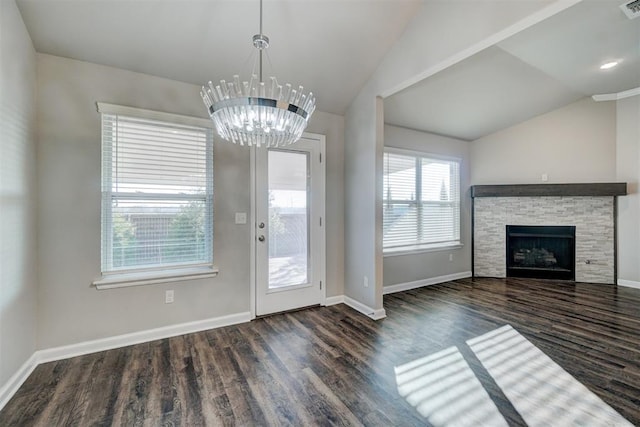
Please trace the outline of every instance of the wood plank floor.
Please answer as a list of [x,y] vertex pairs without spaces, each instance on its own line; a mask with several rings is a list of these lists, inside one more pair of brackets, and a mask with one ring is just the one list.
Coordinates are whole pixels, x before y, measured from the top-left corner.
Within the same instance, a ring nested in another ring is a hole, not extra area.
[[[466,279],[385,296],[386,319],[374,322],[343,305],[315,308],[258,319],[248,323],[78,357],[40,365],[0,413],[0,426],[187,425],[427,425],[426,420],[398,394],[394,367],[456,345],[463,350],[465,341],[508,323],[632,423],[640,426],[640,290],[602,285],[577,284],[526,279]],[[523,420],[473,355],[463,355],[509,425],[525,425]]]

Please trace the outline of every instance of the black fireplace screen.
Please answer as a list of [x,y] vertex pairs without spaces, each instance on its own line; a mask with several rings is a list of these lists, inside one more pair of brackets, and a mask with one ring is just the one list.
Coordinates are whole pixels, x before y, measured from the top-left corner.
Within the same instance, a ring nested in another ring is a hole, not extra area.
[[575,226],[532,226],[506,225],[506,245],[507,277],[521,277],[575,280]]

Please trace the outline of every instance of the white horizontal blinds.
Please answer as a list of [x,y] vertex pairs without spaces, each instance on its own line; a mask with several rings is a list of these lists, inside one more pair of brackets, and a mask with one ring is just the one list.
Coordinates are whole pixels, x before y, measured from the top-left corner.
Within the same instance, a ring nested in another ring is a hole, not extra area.
[[103,272],[174,267],[212,263],[213,218],[212,203],[213,198],[212,147],[211,129],[112,114],[102,114],[103,153],[102,262]]
[[388,248],[415,244],[418,240],[418,208],[416,188],[416,178],[419,172],[418,161],[415,157],[384,152],[384,177],[383,230],[383,247]]
[[387,249],[421,245],[458,243],[460,238],[460,204],[459,181],[459,162],[429,158],[424,156],[392,152],[384,152],[383,246]]
[[422,158],[422,216],[421,231],[423,235],[421,241],[425,243],[447,243],[460,242],[460,207],[459,184],[459,166],[457,162]]

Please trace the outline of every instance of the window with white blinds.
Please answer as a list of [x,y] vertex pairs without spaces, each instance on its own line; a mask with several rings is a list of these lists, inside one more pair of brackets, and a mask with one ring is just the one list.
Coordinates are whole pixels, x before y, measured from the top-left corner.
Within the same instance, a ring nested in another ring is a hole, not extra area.
[[460,244],[460,179],[459,174],[460,162],[456,160],[447,160],[436,158],[423,154],[386,149],[384,153],[383,234],[383,248],[387,252],[446,246]]
[[168,269],[196,266],[211,266],[213,261],[213,151],[212,130],[207,128],[102,112],[102,273]]

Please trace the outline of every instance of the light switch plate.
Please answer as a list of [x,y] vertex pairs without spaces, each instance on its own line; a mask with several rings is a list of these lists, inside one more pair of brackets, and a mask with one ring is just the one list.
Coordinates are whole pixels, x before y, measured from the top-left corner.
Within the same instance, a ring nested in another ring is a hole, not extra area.
[[246,224],[247,222],[247,214],[244,212],[236,212],[235,215],[235,224]]

